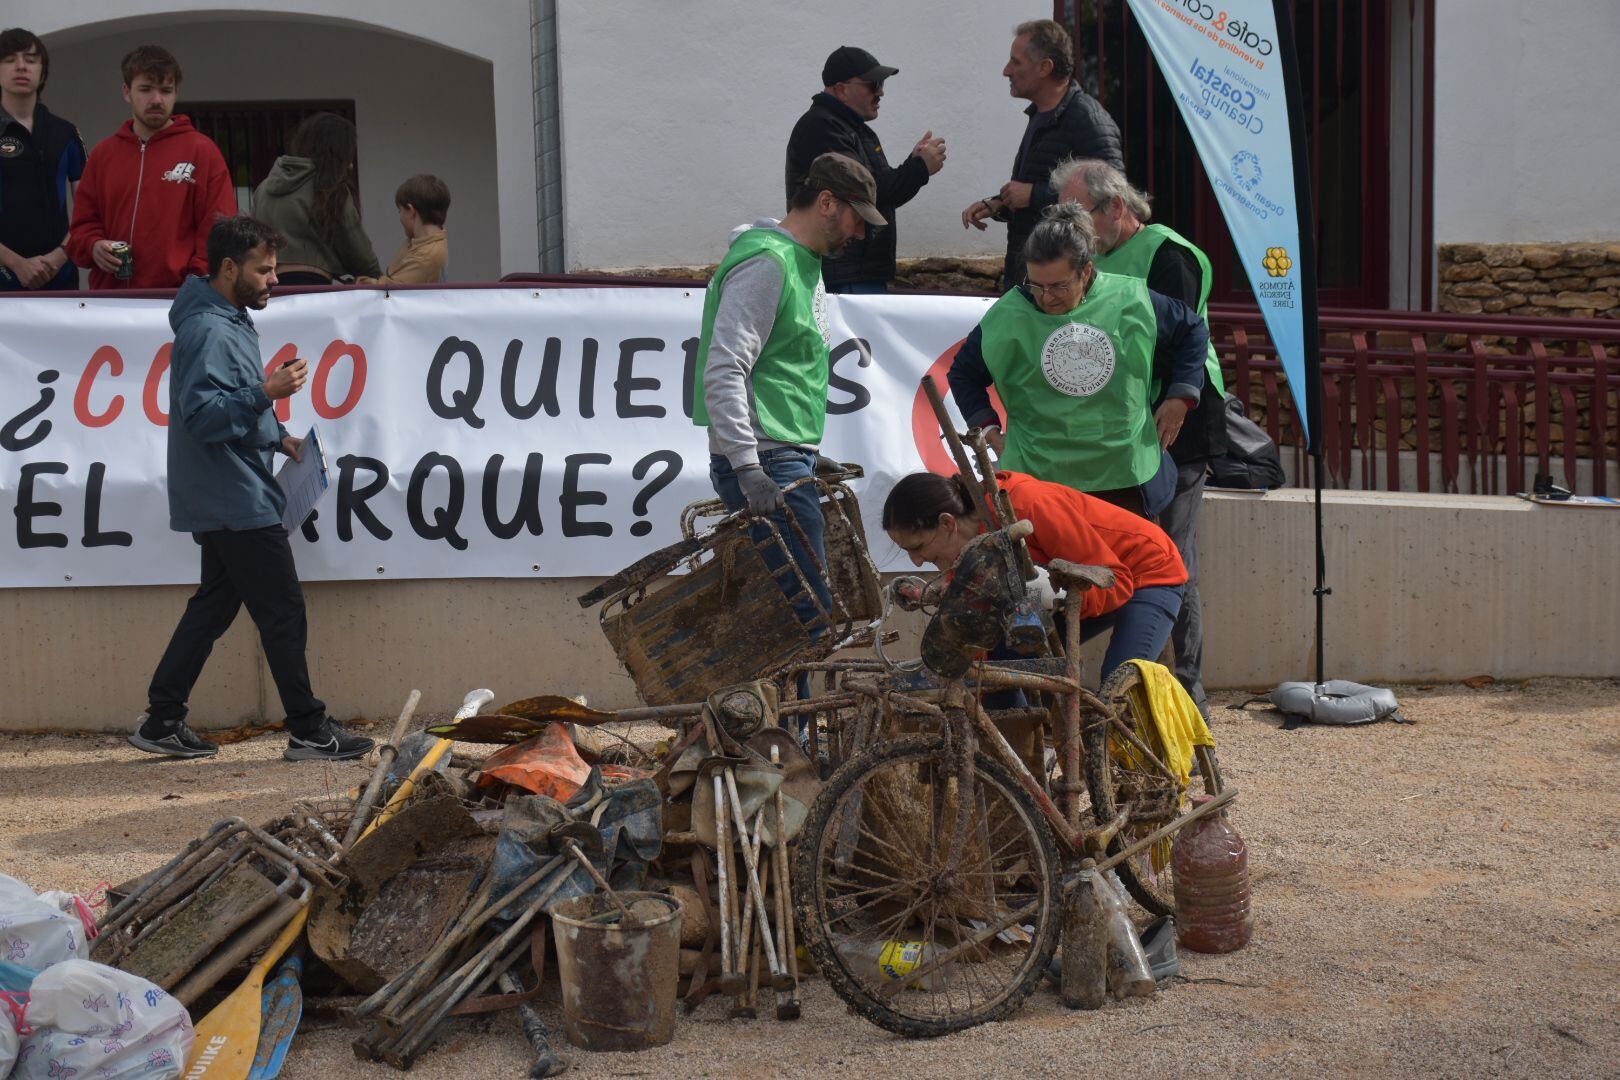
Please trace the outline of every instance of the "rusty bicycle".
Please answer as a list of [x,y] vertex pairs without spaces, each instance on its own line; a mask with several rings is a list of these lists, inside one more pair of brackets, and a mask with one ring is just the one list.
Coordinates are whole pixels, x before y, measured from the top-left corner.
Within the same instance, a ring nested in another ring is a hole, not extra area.
[[[975,497],[1002,526],[972,541],[942,591],[921,649],[926,664],[890,663],[842,678],[841,691],[860,700],[852,712],[866,724],[864,743],[828,779],[798,839],[793,870],[794,900],[803,942],[831,986],[855,1010],[879,1026],[906,1036],[937,1036],[1008,1016],[1031,994],[1056,951],[1066,903],[1083,869],[1115,870],[1132,896],[1151,912],[1166,914],[1174,903],[1168,844],[1180,827],[1225,807],[1236,795],[1223,785],[1212,748],[1196,746],[1188,773],[1179,776],[1149,711],[1137,666],[1126,664],[1095,694],[1082,685],[1079,598],[1087,588],[1113,584],[1110,570],[1053,560],[1048,569],[1066,632],[1043,656],[1005,662],[974,659],[1005,640],[1019,605],[1027,601],[1029,523],[1012,520],[1009,503],[997,493],[982,440],[974,440],[981,467]],[[1015,751],[1002,728],[1033,719],[1050,724],[1057,761],[1048,776],[1038,755]],[[1046,703],[1036,708],[988,710],[985,694],[1018,689]],[[971,476],[960,438],[947,431],[965,476]],[[1213,798],[1191,805],[1198,789]]]

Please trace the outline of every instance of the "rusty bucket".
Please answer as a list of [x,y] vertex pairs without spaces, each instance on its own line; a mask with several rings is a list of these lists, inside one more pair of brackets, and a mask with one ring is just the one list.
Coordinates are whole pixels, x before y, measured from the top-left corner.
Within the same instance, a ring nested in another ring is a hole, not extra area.
[[621,926],[614,920],[617,909],[611,900],[596,892],[560,903],[551,913],[561,983],[565,1033],[572,1044],[588,1051],[639,1051],[669,1043],[674,1033],[681,916],[679,901],[662,893],[620,892],[639,925]]

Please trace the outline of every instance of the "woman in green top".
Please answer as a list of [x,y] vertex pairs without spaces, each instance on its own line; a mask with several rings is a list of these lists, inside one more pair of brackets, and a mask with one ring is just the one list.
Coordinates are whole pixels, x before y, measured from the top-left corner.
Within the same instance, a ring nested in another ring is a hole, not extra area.
[[[1050,207],[1025,244],[1026,280],[995,303],[959,348],[948,377],[960,412],[970,426],[988,428],[1003,468],[1064,484],[1151,517],[1165,506],[1174,492],[1176,471],[1164,449],[1175,437],[1188,410],[1198,404],[1209,334],[1203,319],[1186,305],[1148,290],[1142,281],[1097,271],[1093,261],[1097,241],[1089,213],[1071,202]],[[1166,401],[1156,415],[1150,404],[1155,350],[1168,350],[1171,374]],[[988,399],[993,384],[1007,412],[1005,427]]]

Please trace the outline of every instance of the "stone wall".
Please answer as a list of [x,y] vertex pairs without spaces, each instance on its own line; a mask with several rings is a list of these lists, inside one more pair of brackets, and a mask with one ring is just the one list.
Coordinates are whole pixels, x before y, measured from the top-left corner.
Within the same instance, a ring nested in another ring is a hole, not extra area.
[[1441,244],[1438,305],[1441,310],[1461,314],[1503,314],[1523,316],[1577,318],[1620,318],[1620,244],[1457,244]]
[[[897,290],[914,290],[932,292],[1000,294],[999,283],[1003,262],[1002,256],[978,258],[922,258],[897,260],[897,276],[891,287]],[[715,268],[713,264],[705,266],[623,268],[583,271],[589,273],[606,273],[624,276],[676,281],[707,281]]]

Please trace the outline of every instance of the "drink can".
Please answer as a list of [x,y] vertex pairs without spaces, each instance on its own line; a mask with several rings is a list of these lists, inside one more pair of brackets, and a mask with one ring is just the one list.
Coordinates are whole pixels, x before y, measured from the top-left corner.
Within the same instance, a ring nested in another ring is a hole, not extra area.
[[115,276],[123,281],[132,278],[133,270],[132,251],[129,242],[113,241],[110,246],[112,253],[120,260]]

